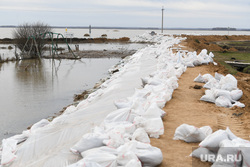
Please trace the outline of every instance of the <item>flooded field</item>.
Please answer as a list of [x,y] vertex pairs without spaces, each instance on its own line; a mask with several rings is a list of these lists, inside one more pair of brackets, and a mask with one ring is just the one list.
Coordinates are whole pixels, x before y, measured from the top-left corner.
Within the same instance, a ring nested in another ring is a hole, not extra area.
[[109,59],[107,58],[89,59],[74,60],[60,60],[45,59],[40,61],[38,60],[26,60],[14,62],[0,63],[0,100],[1,108],[0,112],[1,116],[0,119],[1,123],[0,132],[0,139],[6,138],[15,134],[21,133],[24,130],[29,126],[44,118],[48,118],[58,112],[64,107],[72,103],[74,94],[80,93],[85,90],[93,87],[96,82],[100,79],[108,76],[108,69],[119,62],[120,58],[113,58]]

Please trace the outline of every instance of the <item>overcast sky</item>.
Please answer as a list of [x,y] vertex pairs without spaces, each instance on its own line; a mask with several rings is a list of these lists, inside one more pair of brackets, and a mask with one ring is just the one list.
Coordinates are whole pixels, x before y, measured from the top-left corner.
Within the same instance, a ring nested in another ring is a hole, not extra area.
[[46,23],[52,26],[86,26],[90,25],[95,26],[137,27],[161,27],[161,9],[164,5],[164,27],[169,28],[177,27],[182,28],[201,28],[224,27],[246,28],[250,28],[250,0],[0,0],[0,25],[18,25],[27,22],[36,22],[38,21]]

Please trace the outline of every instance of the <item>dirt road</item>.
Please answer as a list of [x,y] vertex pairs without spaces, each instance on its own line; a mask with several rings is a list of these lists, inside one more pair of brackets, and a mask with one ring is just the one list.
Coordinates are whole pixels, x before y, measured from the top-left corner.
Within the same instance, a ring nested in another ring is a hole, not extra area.
[[[188,68],[186,72],[183,74],[179,80],[179,87],[174,91],[172,100],[167,103],[164,109],[167,113],[164,119],[164,123],[165,133],[158,139],[151,139],[151,144],[161,149],[163,153],[163,161],[160,167],[183,167],[192,166],[192,161],[201,164],[198,166],[209,166],[212,164],[201,162],[197,159],[189,157],[189,155],[192,151],[192,148],[198,146],[199,143],[186,143],[182,141],[177,141],[173,140],[173,138],[176,128],[180,125],[184,123],[192,125],[199,127],[209,125],[215,131],[219,129],[224,129],[228,126],[236,135],[245,139],[250,140],[249,135],[250,135],[249,124],[249,103],[245,109],[235,108],[230,109],[228,108],[217,107],[215,104],[204,102],[199,100],[204,93],[206,89],[194,89],[193,87],[196,85],[204,85],[202,84],[196,83],[192,80],[200,73],[202,74],[209,73],[213,75],[215,71],[219,71],[217,66],[211,64],[192,68]],[[244,95],[241,101],[248,103],[249,91],[243,89]],[[235,114],[244,113],[239,116],[232,115]]]

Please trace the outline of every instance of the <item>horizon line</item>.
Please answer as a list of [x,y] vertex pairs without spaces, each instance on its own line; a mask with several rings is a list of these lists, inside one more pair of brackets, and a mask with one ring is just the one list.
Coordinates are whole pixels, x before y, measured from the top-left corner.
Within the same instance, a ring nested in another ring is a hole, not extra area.
[[[226,27],[219,27],[207,28],[203,28],[195,27],[197,28],[181,27],[165,27],[162,29],[167,30],[167,29],[172,30],[212,30],[216,28],[221,28],[225,30],[227,30],[229,28],[229,30],[236,29],[236,31],[239,30],[246,30],[250,31],[250,28],[242,28]],[[157,27],[125,27],[107,26],[91,26],[91,29],[148,29],[157,30],[161,30],[161,28]],[[76,28],[85,29],[89,29],[89,26],[51,26],[49,27],[56,28],[73,28],[78,29]],[[19,26],[13,25],[0,25],[0,28],[15,28]]]

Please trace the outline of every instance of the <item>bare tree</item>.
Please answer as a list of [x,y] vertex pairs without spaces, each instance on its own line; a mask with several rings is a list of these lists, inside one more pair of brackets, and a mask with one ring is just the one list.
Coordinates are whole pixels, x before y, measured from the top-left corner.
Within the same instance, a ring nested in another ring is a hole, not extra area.
[[51,32],[52,28],[47,24],[41,23],[42,22],[31,23],[33,24],[25,23],[21,25],[20,25],[14,30],[13,35],[16,44],[19,49],[24,52],[29,53],[28,58],[36,58],[41,55],[42,55],[46,42],[47,41],[43,39],[44,37],[44,33],[49,32]]

